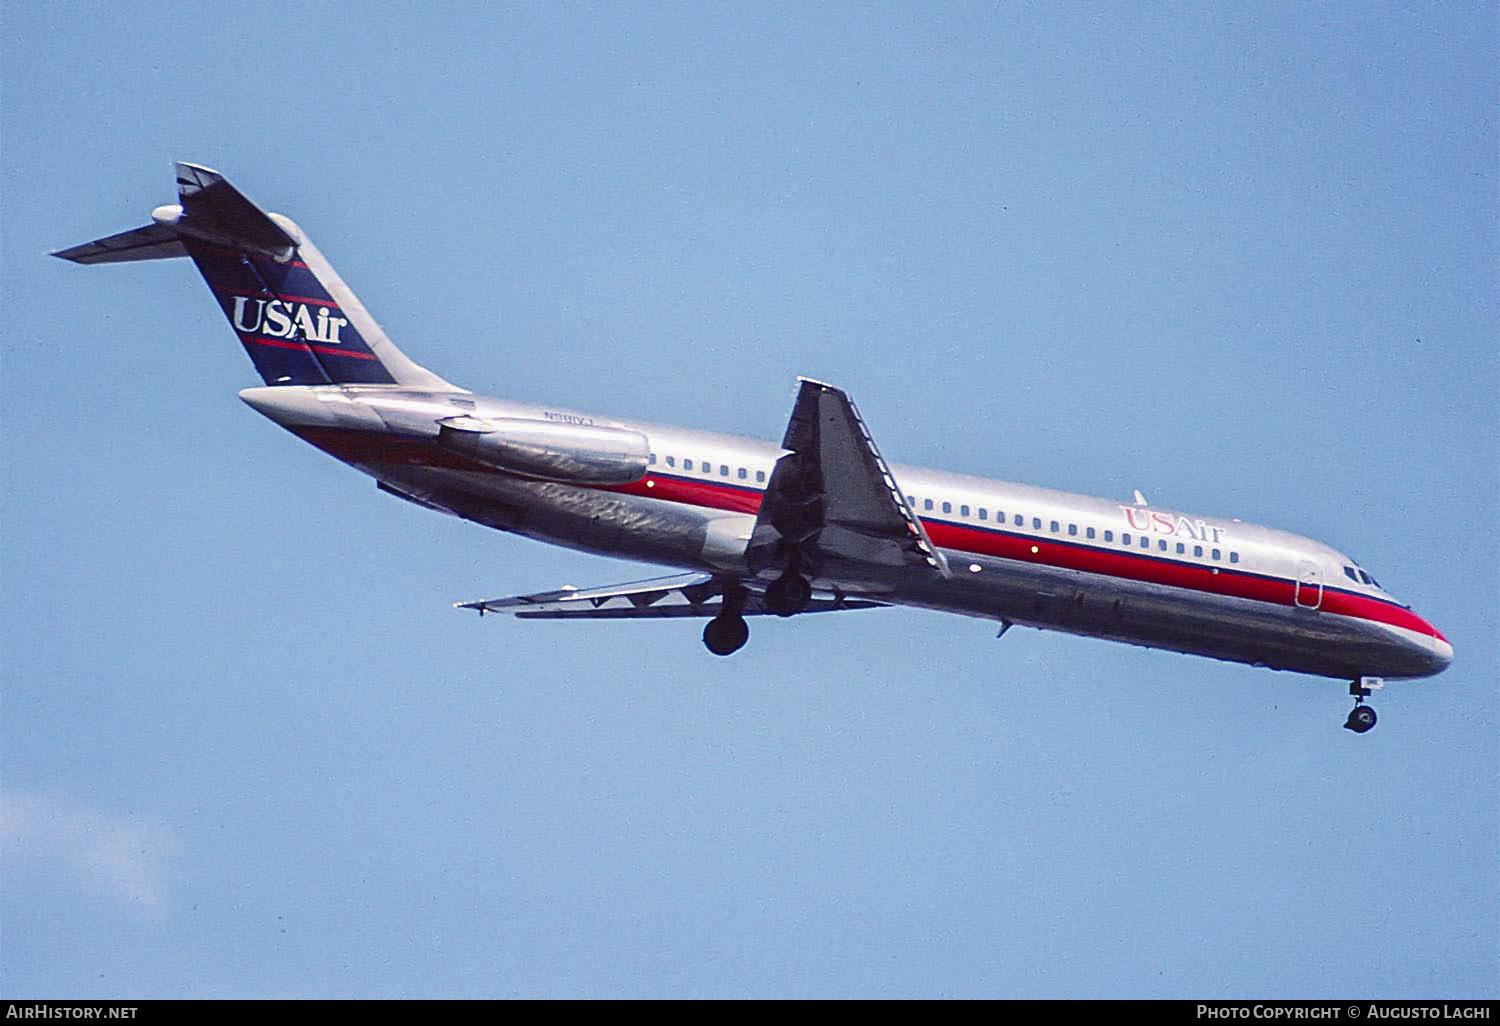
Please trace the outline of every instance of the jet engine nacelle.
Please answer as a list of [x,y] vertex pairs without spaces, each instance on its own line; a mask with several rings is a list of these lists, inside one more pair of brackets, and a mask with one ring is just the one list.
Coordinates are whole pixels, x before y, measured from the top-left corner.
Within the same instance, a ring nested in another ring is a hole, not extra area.
[[554,482],[584,485],[623,485],[639,481],[646,475],[650,444],[642,433],[616,428],[523,419],[460,416],[439,421],[439,444],[483,464],[514,474]]

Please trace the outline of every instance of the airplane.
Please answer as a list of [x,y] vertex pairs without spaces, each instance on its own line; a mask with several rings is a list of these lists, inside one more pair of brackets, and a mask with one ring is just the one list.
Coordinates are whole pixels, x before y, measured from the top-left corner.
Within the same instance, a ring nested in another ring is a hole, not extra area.
[[187,256],[195,263],[265,384],[238,393],[246,404],[303,440],[372,477],[381,491],[425,508],[548,543],[670,567],[673,575],[593,589],[568,588],[454,605],[521,618],[588,619],[698,618],[708,651],[726,657],[747,644],[747,617],[912,606],[990,620],[1002,636],[1016,624],[1346,681],[1355,704],[1343,726],[1362,735],[1378,721],[1365,699],[1388,680],[1427,678],[1450,665],[1453,647],[1437,628],[1387,593],[1359,563],[1322,543],[1279,530],[1156,507],[1137,491],[1129,503],[887,463],[852,399],[832,384],[801,378],[781,445],[473,394],[415,363],[399,350],[300,228],[288,217],[263,211],[215,170],[177,162],[178,203],[156,208],[145,226],[53,253],[83,265]]

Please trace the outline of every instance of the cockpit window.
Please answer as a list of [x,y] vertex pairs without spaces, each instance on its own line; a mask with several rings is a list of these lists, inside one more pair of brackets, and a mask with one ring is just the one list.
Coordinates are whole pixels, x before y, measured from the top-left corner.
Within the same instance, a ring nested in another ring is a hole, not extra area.
[[1345,574],[1353,580],[1384,591],[1383,586],[1356,562],[1352,566],[1347,564],[1343,567]]

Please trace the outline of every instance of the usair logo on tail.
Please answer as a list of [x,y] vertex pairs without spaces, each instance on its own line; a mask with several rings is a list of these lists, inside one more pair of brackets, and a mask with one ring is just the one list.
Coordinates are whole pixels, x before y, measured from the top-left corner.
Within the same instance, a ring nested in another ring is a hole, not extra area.
[[348,323],[347,319],[333,315],[329,308],[296,301],[234,296],[230,321],[238,331],[275,338],[298,339],[321,343],[342,344],[340,329]]

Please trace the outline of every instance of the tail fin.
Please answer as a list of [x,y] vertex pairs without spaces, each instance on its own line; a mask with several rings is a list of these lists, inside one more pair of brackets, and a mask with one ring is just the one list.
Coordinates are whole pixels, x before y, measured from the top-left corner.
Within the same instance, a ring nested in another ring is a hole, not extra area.
[[341,383],[377,383],[455,391],[454,386],[411,361],[393,344],[354,294],[292,220],[264,212],[214,170],[181,162],[176,165],[180,204],[154,210],[152,224],[53,253],[60,258],[90,264],[189,256],[198,268],[267,386]]

